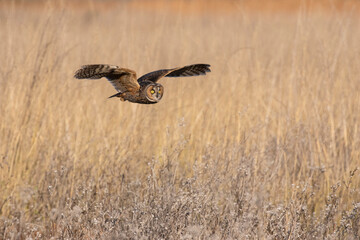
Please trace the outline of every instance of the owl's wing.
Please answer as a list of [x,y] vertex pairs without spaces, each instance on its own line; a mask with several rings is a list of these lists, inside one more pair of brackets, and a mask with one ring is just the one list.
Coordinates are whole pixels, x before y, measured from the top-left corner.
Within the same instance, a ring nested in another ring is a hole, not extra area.
[[119,92],[136,91],[140,89],[140,86],[136,79],[136,73],[132,70],[124,68],[120,68],[117,66],[102,64],[96,64],[94,65],[83,65],[80,69],[76,71],[74,77],[78,79],[99,79],[103,77],[107,78],[117,91]]
[[148,81],[157,82],[160,78],[165,77],[185,77],[192,76],[205,75],[206,73],[211,71],[210,69],[210,65],[208,64],[193,64],[195,65],[190,65],[183,67],[168,69],[159,70],[148,73],[142,76],[138,79],[138,82],[141,83],[145,81]]

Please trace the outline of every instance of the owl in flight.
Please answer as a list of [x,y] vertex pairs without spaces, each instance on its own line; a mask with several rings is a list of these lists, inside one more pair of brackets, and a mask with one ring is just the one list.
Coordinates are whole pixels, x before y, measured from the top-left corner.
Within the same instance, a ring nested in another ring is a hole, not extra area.
[[112,65],[100,64],[94,65],[85,65],[75,72],[74,77],[78,79],[99,79],[103,77],[107,78],[108,80],[118,92],[108,98],[117,97],[122,101],[128,101],[143,104],[154,104],[160,101],[164,92],[164,87],[156,81],[163,77],[183,77],[203,75],[210,71],[210,65],[206,64],[196,64],[170,69],[157,70],[146,74],[137,79],[136,72],[132,70]]

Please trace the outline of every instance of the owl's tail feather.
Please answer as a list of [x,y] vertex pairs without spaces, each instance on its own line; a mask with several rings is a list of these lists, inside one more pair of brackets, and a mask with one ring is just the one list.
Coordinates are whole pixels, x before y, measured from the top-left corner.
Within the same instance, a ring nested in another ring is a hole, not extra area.
[[122,96],[119,96],[123,93],[119,92],[107,98],[120,97]]

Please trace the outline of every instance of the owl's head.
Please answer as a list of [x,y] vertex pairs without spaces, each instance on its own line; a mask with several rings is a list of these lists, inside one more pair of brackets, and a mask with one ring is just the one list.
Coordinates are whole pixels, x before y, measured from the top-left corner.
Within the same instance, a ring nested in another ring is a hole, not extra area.
[[150,102],[159,102],[161,99],[163,95],[164,89],[162,85],[157,83],[152,83],[148,85],[147,85],[145,89],[144,88],[145,96]]

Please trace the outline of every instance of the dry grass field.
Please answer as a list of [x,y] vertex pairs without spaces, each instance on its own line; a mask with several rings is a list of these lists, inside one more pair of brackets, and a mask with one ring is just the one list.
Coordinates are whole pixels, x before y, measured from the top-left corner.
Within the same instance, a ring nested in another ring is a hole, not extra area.
[[[330,7],[325,11],[308,11],[307,6],[300,4],[296,11],[266,12],[244,11],[241,0],[232,7],[232,14],[214,14],[210,11],[182,13],[186,1],[182,1],[182,11],[154,11],[124,2],[101,7],[98,1],[90,1],[68,8],[65,0],[55,5],[50,1],[42,3],[42,8],[18,6],[16,1],[2,1],[0,11],[0,239],[360,239],[360,21],[357,10],[349,7],[343,12]],[[186,78],[164,78],[159,82],[165,86],[164,98],[156,105],[140,105],[106,98],[116,92],[106,80],[91,81],[74,79],[73,74],[82,64],[109,63],[136,70],[139,76],[150,71],[196,63],[211,63],[212,72],[205,76]]]

